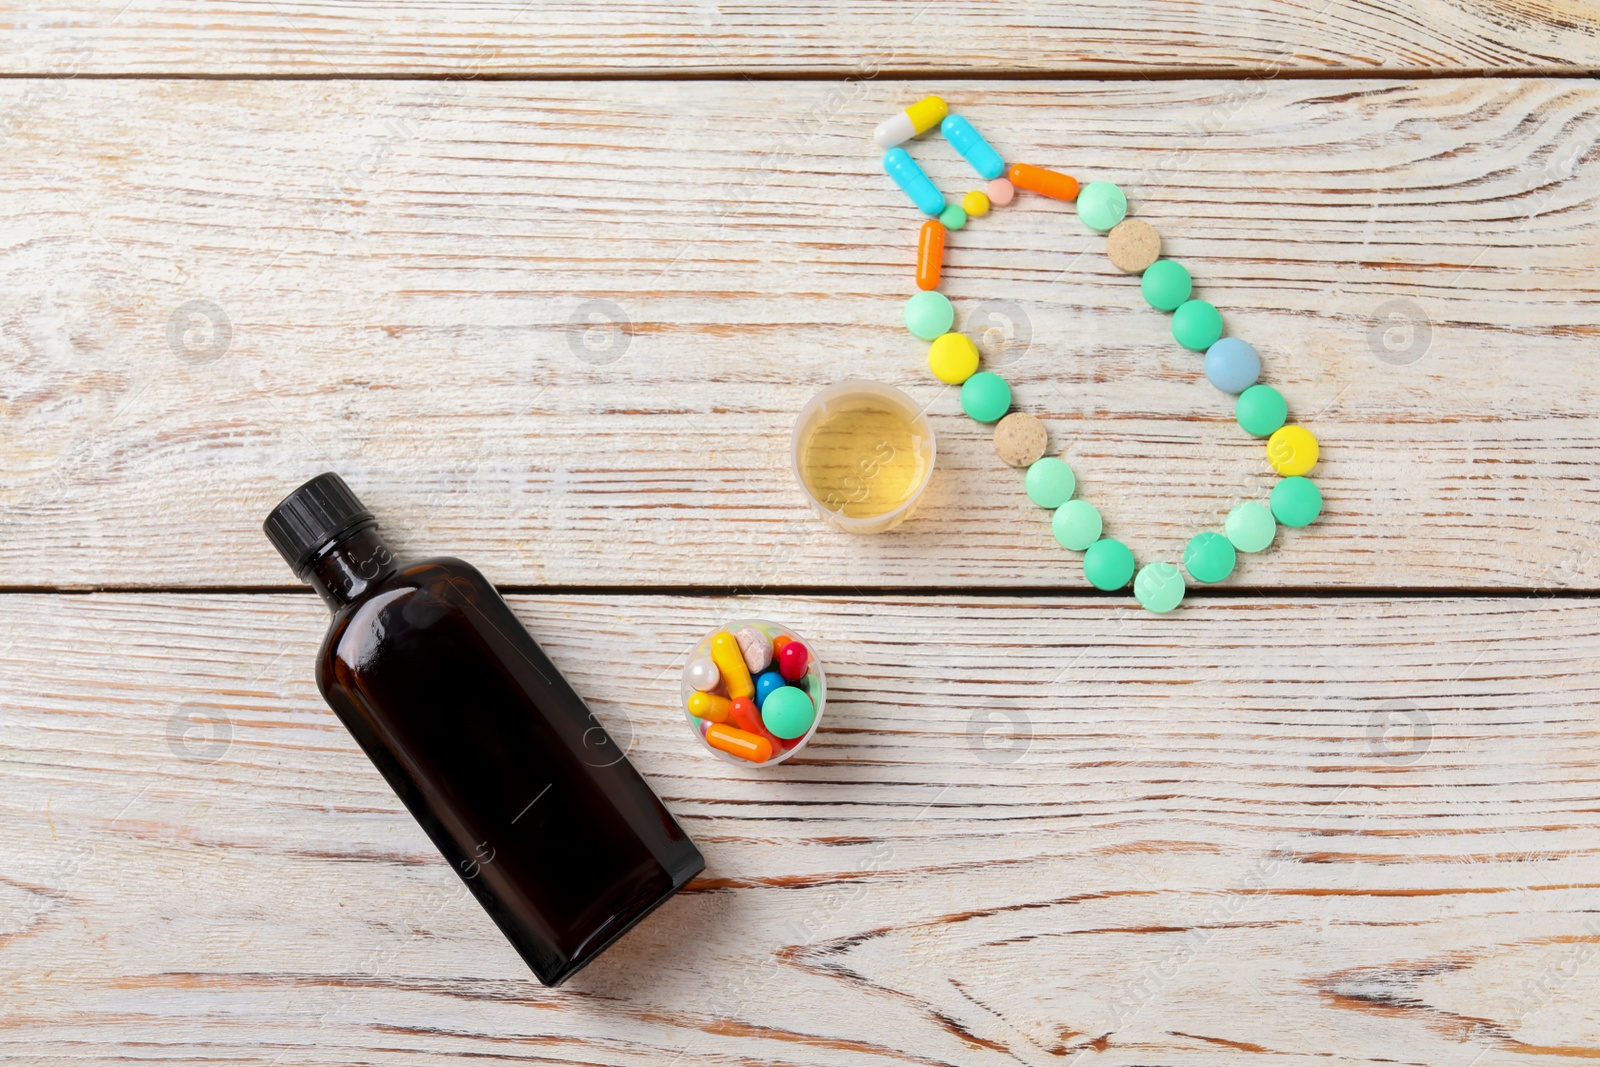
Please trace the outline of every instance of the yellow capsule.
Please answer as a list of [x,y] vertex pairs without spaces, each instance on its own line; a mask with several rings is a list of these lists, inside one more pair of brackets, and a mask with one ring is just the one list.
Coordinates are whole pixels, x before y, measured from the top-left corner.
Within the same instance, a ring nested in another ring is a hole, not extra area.
[[1280,428],[1271,435],[1267,443],[1267,454],[1269,462],[1278,473],[1286,477],[1304,475],[1314,467],[1319,457],[1319,447],[1315,438],[1308,430],[1296,425],[1288,425]]
[[730,714],[731,702],[728,698],[705,692],[695,692],[690,695],[687,702],[687,709],[694,716],[715,723],[725,722]]
[[962,207],[968,216],[973,218],[982,217],[989,212],[991,204],[990,199],[983,191],[973,190],[966,194],[961,202]]
[[892,148],[939,125],[948,114],[948,106],[939,96],[927,96],[902,112],[884,121],[875,129],[874,138],[879,147],[887,149]]
[[711,656],[720,673],[730,698],[735,699],[754,696],[754,685],[741,649],[736,639],[729,632],[723,631],[713,636],[711,643]]

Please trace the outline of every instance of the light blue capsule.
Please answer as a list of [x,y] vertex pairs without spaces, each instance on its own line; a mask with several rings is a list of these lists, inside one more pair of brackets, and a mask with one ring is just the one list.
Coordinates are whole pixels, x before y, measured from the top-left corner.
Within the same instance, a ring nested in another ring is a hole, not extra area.
[[921,211],[930,216],[938,216],[946,206],[944,197],[905,149],[896,147],[886,152],[883,161],[884,170],[891,178],[910,198]]
[[1239,394],[1254,384],[1258,379],[1261,367],[1259,356],[1253,346],[1237,338],[1225,337],[1213,343],[1207,350],[1204,359],[1204,372],[1209,381],[1219,390],[1232,394]]
[[941,124],[941,131],[945,137],[984,180],[992,180],[1000,177],[1005,169],[1002,158],[964,117],[957,115],[948,115]]

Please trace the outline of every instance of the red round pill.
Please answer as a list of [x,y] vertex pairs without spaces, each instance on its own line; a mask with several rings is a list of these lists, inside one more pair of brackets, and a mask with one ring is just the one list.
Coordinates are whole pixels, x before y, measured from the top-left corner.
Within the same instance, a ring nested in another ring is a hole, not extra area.
[[805,676],[809,661],[809,652],[803,644],[797,641],[791,641],[782,648],[778,655],[778,670],[782,677],[788,682],[796,682]]

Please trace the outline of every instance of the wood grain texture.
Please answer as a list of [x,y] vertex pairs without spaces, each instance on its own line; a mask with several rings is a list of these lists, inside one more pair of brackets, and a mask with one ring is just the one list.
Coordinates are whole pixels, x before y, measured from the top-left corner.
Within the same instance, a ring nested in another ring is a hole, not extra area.
[[1073,73],[1354,71],[1541,72],[1594,69],[1600,62],[1600,11],[1581,0],[1425,0],[1385,5],[1342,0],[1158,0],[1133,6],[1102,0],[1065,4],[939,0],[910,4],[873,0],[853,3],[795,2],[665,4],[599,0],[480,0],[474,3],[293,0],[186,3],[181,0],[71,0],[39,8],[11,1],[0,7],[0,70],[25,73],[258,74],[426,74],[461,77],[614,74],[796,73],[870,77],[881,71],[1020,71]]
[[[327,614],[310,595],[120,595],[0,597],[0,977],[0,1062],[380,1063],[701,1064],[1576,1064],[1600,1056],[1600,1012],[1591,996],[1600,959],[1597,690],[1600,606],[1567,599],[1224,601],[1165,620],[1085,600],[877,598],[868,613],[855,600],[513,597],[517,610],[707,853],[705,876],[561,991],[538,987],[318,698],[309,671]],[[829,708],[823,731],[803,755],[771,773],[742,772],[698,752],[674,703],[682,649],[730,615],[781,618],[811,638],[829,670]]]
[[[926,85],[886,83],[335,83],[22,81],[0,83],[0,111],[12,117],[0,156],[1,582],[10,586],[273,586],[290,578],[258,532],[264,513],[303,477],[341,470],[406,552],[459,552],[504,585],[1082,588],[1081,574],[956,399],[927,375],[922,347],[900,327],[919,217],[880,173],[870,126]],[[1005,154],[1121,182],[1237,333],[1261,347],[1270,380],[1323,441],[1324,520],[1242,565],[1235,587],[1598,589],[1600,379],[1590,372],[1600,263],[1600,87],[1570,80],[1263,81],[957,84],[948,95]],[[996,212],[953,238],[945,288],[1025,408],[1041,414],[1108,526],[1144,559],[1177,558],[1186,539],[1272,484],[1261,446],[1240,433],[1222,396],[1064,205],[1031,203]],[[892,535],[856,540],[822,527],[805,508],[788,469],[790,421],[812,391],[849,375],[894,382],[928,405],[940,438],[940,467],[920,514]],[[934,143],[918,149],[934,179],[954,194],[973,184],[958,158]]]

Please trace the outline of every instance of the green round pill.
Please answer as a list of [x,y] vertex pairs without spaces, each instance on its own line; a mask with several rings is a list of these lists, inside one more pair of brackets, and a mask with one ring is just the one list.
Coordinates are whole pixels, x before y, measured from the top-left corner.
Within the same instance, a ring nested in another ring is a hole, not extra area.
[[1203,351],[1218,341],[1222,334],[1223,324],[1220,312],[1211,304],[1205,301],[1191,299],[1181,304],[1174,312],[1172,323],[1172,331],[1175,338],[1181,345],[1192,350]]
[[815,709],[811,699],[804,690],[793,686],[783,686],[770,692],[761,706],[761,720],[766,729],[776,737],[786,740],[802,737],[810,728],[815,718]]
[[1052,531],[1055,537],[1064,548],[1076,551],[1084,551],[1097,542],[1103,529],[1102,519],[1097,509],[1086,501],[1079,499],[1066,502],[1056,509],[1052,518]]
[[1277,524],[1268,507],[1256,501],[1245,501],[1234,508],[1226,518],[1224,527],[1227,538],[1238,552],[1254,553],[1262,551],[1269,547],[1275,536]]
[[1184,568],[1195,581],[1206,583],[1220,582],[1229,576],[1234,569],[1237,557],[1235,548],[1228,538],[1218,533],[1207,531],[1194,536],[1187,544],[1184,557]]
[[1133,576],[1135,564],[1132,552],[1120,541],[1102,538],[1090,545],[1085,554],[1083,564],[1085,575],[1090,584],[1101,590],[1114,591],[1124,588]]
[[1302,476],[1292,476],[1283,479],[1275,486],[1270,495],[1271,511],[1276,520],[1286,526],[1297,528],[1307,526],[1319,516],[1322,505],[1322,497],[1320,491],[1312,481]]
[[956,231],[964,228],[968,220],[968,215],[964,208],[957,204],[948,204],[938,217],[940,222],[947,230]]
[[1140,569],[1134,585],[1135,597],[1146,609],[1159,614],[1170,612],[1182,602],[1185,592],[1184,582],[1177,566],[1167,562],[1159,562],[1146,565]]
[[909,299],[905,306],[905,323],[911,333],[921,339],[931,341],[950,331],[954,318],[954,310],[950,302],[943,294],[934,290],[920,291]]
[[962,407],[966,414],[975,421],[982,423],[996,422],[1006,414],[1011,405],[1011,390],[1008,383],[1000,376],[991,372],[981,371],[969,377],[962,386],[960,397]]
[[1239,395],[1236,406],[1237,421],[1245,431],[1256,437],[1268,437],[1283,426],[1287,417],[1287,403],[1283,396],[1271,386],[1259,384],[1252,386]]
[[1092,229],[1103,233],[1113,228],[1127,215],[1127,201],[1124,192],[1115,184],[1105,181],[1094,181],[1083,187],[1076,198],[1076,210],[1081,221]]
[[1041,507],[1053,509],[1067,502],[1075,492],[1075,476],[1069,465],[1058,457],[1046,456],[1030,464],[1025,476],[1025,488],[1030,499]]
[[1146,269],[1141,279],[1141,292],[1150,305],[1160,310],[1173,311],[1189,299],[1192,291],[1192,279],[1186,268],[1176,261],[1161,259]]

